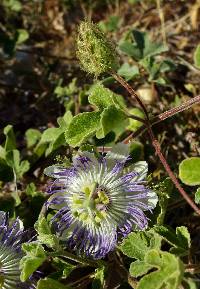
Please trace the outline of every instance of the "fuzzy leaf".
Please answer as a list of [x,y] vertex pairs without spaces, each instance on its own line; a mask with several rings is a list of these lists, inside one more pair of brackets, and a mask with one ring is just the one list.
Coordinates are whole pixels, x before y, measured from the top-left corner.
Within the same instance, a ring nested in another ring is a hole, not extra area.
[[24,243],[22,246],[22,250],[27,254],[21,259],[20,263],[21,275],[20,277],[22,282],[26,281],[33,272],[45,261],[46,257],[46,255],[42,245],[39,244],[35,242],[31,242],[33,243]]
[[138,260],[136,261],[131,263],[129,270],[130,274],[134,277],[138,277],[143,275],[147,273],[152,267],[152,266],[147,264],[145,263],[147,262]]
[[121,251],[126,255],[129,257],[134,258],[140,260],[144,260],[145,255],[149,250],[154,249],[159,249],[161,245],[161,238],[154,232],[150,230],[151,231],[145,232],[138,232],[130,233],[127,238],[124,239],[120,247]]
[[195,202],[196,204],[200,204],[200,188],[198,188],[195,194]]
[[145,259],[145,263],[152,267],[154,267],[158,269],[158,270],[150,273],[146,275],[141,279],[140,280],[138,284],[137,289],[163,289],[161,288],[170,289],[175,289],[179,288],[179,286],[182,280],[184,271],[184,267],[183,264],[180,259],[171,254],[167,252],[160,252],[156,250],[151,250],[146,254]]
[[38,234],[38,238],[41,243],[46,245],[51,248],[57,248],[55,249],[59,250],[59,241],[56,235],[52,234],[49,226],[47,220],[43,217],[36,222],[35,227],[35,228],[39,235]]
[[102,138],[104,137],[111,131],[115,132],[116,134],[120,134],[125,128],[128,122],[125,115],[122,111],[118,109],[113,105],[106,108],[105,108],[101,115],[101,121],[100,119],[101,129],[97,131],[97,135],[96,133],[97,138]]
[[192,186],[199,185],[200,183],[200,157],[190,157],[192,158],[188,158],[182,161],[179,166],[179,177],[184,184]]
[[72,146],[74,147],[78,146],[88,138],[94,135],[96,131],[100,128],[100,116],[101,112],[97,111],[98,112],[86,112],[79,114],[73,118],[73,119],[66,131],[65,134],[66,141]]
[[102,84],[98,83],[91,88],[91,92],[88,98],[90,104],[91,104],[95,106],[100,110],[102,110],[107,107],[113,104],[113,97],[114,93],[112,91],[107,88],[105,88]]

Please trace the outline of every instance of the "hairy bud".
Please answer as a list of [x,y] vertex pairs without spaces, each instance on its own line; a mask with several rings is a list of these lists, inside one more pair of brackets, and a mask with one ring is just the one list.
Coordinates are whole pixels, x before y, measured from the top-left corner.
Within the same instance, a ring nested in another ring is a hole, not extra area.
[[89,73],[94,74],[97,76],[101,74],[117,67],[117,55],[114,47],[112,43],[106,38],[105,34],[101,31],[97,25],[91,22],[85,21],[80,24],[78,33],[77,42],[77,56],[81,63],[83,69]]

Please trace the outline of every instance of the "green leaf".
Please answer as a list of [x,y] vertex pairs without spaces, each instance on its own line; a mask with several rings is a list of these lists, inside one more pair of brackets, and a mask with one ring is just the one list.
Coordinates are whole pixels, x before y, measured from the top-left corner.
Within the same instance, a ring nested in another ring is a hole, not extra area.
[[132,57],[137,61],[141,60],[148,56],[148,57],[152,56],[157,55],[168,50],[168,48],[160,43],[157,43],[149,39],[148,33],[139,31],[138,30],[134,30],[133,29],[132,34],[134,40],[134,44],[129,41],[124,41],[120,43],[120,50],[124,52],[128,55]]
[[132,43],[129,41],[120,41],[119,45],[119,49],[126,54],[134,59],[134,60],[138,61],[143,58],[142,52],[137,46],[137,45]]
[[14,169],[15,173],[19,172],[20,168],[20,152],[18,150],[14,149],[15,150],[11,150],[6,153],[6,161],[8,165]]
[[59,240],[56,235],[52,234],[51,230],[47,221],[44,217],[41,217],[35,224],[35,228],[38,233],[38,239],[41,243],[46,245],[47,246],[51,248],[55,248],[55,249],[59,250]]
[[179,177],[184,184],[191,186],[199,185],[200,183],[200,157],[190,157],[192,158],[188,158],[182,161],[179,166]]
[[139,70],[137,66],[136,65],[132,66],[128,63],[124,63],[118,70],[118,74],[125,78],[126,81],[128,81],[139,75]]
[[104,87],[102,84],[98,83],[91,88],[89,98],[88,96],[89,103],[95,106],[100,110],[102,110],[107,107],[114,104],[114,96],[115,94],[109,89]]
[[200,68],[200,44],[198,45],[197,46],[194,53],[194,63],[196,67]]
[[102,266],[100,267],[95,270],[94,279],[92,283],[92,289],[95,289],[104,288],[105,282],[105,276],[106,270],[105,266]]
[[14,149],[15,150],[8,151],[6,154],[6,161],[9,166],[13,169],[17,177],[17,178],[21,178],[25,172],[26,173],[29,170],[30,166],[29,162],[26,160],[25,160],[20,163],[20,154],[18,150]]
[[157,206],[158,214],[156,222],[157,222],[157,225],[161,225],[164,223],[164,219],[166,214],[168,203],[173,190],[173,184],[170,178],[167,178],[154,187],[157,193],[158,197],[158,202],[159,206]]
[[39,130],[35,129],[28,129],[25,134],[27,144],[27,148],[31,148],[32,147],[40,140],[41,136],[41,132]]
[[152,267],[152,266],[148,264],[147,265],[145,261],[136,260],[138,261],[136,261],[131,263],[129,270],[130,274],[134,277],[138,277],[143,275],[147,273]]
[[157,268],[158,270],[150,273],[146,275],[141,279],[140,280],[138,284],[137,289],[164,289],[162,288],[169,289],[175,289],[179,288],[180,283],[181,284],[184,272],[184,266],[180,259],[171,254],[167,252],[163,252],[155,250],[151,250],[146,254],[145,259],[145,263],[153,268]]
[[[47,156],[57,149],[63,145],[66,145],[66,142],[64,133],[65,131],[68,127],[73,117],[70,111],[67,111],[64,115],[63,117],[59,117],[57,120],[59,127],[55,128],[49,128],[43,132],[41,139],[36,148],[35,151],[37,154],[41,155],[46,147],[44,149],[43,145],[47,143],[48,143],[48,148],[46,149],[45,156]],[[41,154],[40,152],[41,149]]]
[[13,11],[18,12],[22,9],[22,3],[21,5],[20,1],[16,0],[3,0],[3,5]]
[[187,228],[183,226],[179,227],[176,228],[176,231],[174,231],[171,227],[167,226],[155,226],[154,229],[158,234],[170,244],[176,248],[171,248],[171,252],[178,254],[176,255],[181,255],[186,253],[190,247],[191,246],[191,242],[190,235]]
[[16,39],[17,37],[16,44],[21,44],[25,42],[29,37],[29,34],[27,30],[23,29],[17,29],[16,34],[17,32]]
[[[127,128],[128,129],[132,131],[136,131],[141,125],[142,127],[142,123],[139,121],[129,118],[129,124]],[[137,108],[133,108],[129,110],[129,113],[134,116],[140,117],[140,118],[144,119],[144,113],[139,109]]]
[[46,288],[51,289],[70,289],[70,287],[62,284],[59,282],[51,278],[47,278],[39,280],[38,284],[37,285],[37,289],[48,289]]
[[150,230],[151,231],[145,232],[134,232],[129,234],[127,238],[125,238],[120,246],[120,250],[126,255],[129,257],[141,260],[144,260],[145,255],[149,250],[154,249],[159,249],[161,245],[161,238],[154,232]]
[[125,128],[128,122],[125,113],[118,109],[113,105],[110,106],[104,109],[104,111],[102,112],[100,121],[101,129],[97,131],[96,135],[98,139],[99,138],[103,138],[104,137],[111,131],[115,132],[116,134],[120,134]]
[[39,244],[35,242],[31,242],[33,243],[24,243],[22,246],[22,250],[27,254],[21,259],[20,263],[21,275],[20,277],[22,282],[25,282],[29,277],[38,267],[42,265],[46,258],[46,255],[42,245]]
[[4,134],[6,137],[6,139],[4,147],[5,151],[13,150],[16,149],[16,140],[15,135],[13,130],[13,126],[11,125],[7,125],[4,129]]
[[196,204],[200,204],[200,188],[198,188],[195,194],[195,202]]
[[52,265],[55,266],[57,270],[59,270],[60,273],[61,271],[61,277],[63,278],[67,278],[74,269],[76,269],[76,266],[71,264],[60,258],[57,257],[53,258],[53,260]]
[[49,128],[45,130],[42,135],[41,140],[40,142],[42,143],[51,142],[55,140],[55,139],[59,137],[62,132],[63,131],[59,128]]
[[28,184],[26,188],[26,192],[25,190],[27,196],[35,197],[42,194],[40,193],[42,192],[38,192],[36,189],[36,187],[34,183],[33,182],[29,184]]
[[107,32],[111,32],[117,30],[118,26],[119,27],[121,20],[122,19],[118,16],[116,15],[113,15],[109,16],[109,17],[107,21],[100,21],[98,24],[98,25],[101,29],[102,31]]
[[66,131],[65,134],[66,141],[72,146],[74,147],[78,146],[88,138],[94,135],[96,131],[100,128],[100,118],[101,112],[97,111],[98,112],[86,112],[79,114],[73,118],[73,119]]

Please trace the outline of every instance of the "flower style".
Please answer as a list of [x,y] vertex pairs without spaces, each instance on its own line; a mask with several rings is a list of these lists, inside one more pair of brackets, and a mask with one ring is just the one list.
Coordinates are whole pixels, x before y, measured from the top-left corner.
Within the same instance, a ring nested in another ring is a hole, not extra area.
[[32,289],[36,288],[34,280],[32,281],[30,280],[26,282],[20,282],[20,273],[19,265],[20,261],[23,256],[23,252],[21,251],[21,247],[24,237],[24,233],[22,222],[18,219],[16,219],[12,226],[9,226],[8,219],[8,214],[0,210],[0,288],[5,289]]
[[47,207],[57,211],[51,221],[55,231],[71,250],[75,251],[80,254],[97,259],[102,258],[116,246],[117,241],[120,236],[124,237],[134,229],[144,230],[148,226],[148,221],[144,211],[153,209],[156,205],[157,201],[157,195],[146,186],[144,180],[147,173],[147,164],[143,161],[138,162],[128,167],[124,166],[129,158],[128,154],[129,150],[129,146],[119,143],[104,157],[96,158],[93,153],[85,152],[80,155],[73,158],[73,166],[68,168],[57,166],[46,167],[45,174],[56,179],[49,188],[50,197],[47,203]]

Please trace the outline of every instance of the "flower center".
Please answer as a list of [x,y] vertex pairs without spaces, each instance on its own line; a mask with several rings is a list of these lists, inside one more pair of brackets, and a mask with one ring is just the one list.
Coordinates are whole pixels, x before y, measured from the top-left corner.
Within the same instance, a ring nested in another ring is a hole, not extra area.
[[97,226],[105,218],[107,214],[106,215],[107,206],[110,202],[105,189],[101,188],[97,183],[94,183],[94,184],[87,186],[82,189],[82,193],[81,197],[79,194],[73,196],[72,205],[72,211],[75,217],[78,217],[78,219],[84,222],[89,223],[94,221]]

